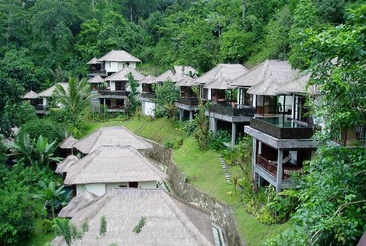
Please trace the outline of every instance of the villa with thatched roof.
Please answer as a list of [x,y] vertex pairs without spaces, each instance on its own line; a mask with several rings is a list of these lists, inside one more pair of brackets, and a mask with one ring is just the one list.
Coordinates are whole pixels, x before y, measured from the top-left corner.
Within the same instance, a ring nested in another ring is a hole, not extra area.
[[91,100],[92,108],[92,112],[124,112],[124,100],[127,96],[128,88],[126,90],[126,84],[128,80],[128,74],[131,73],[134,77],[134,79],[138,81],[145,77],[145,76],[136,71],[136,64],[142,61],[123,50],[113,50],[98,59],[94,57],[87,63],[89,66],[88,81],[92,86],[92,95],[94,95]]
[[142,61],[127,52],[123,50],[113,50],[101,57],[99,59],[95,57],[90,60],[87,64],[89,65],[88,77],[93,77],[99,75],[102,77],[108,76],[121,70],[126,67],[130,67],[136,69],[136,64]]
[[[70,222],[81,228],[83,224],[88,223],[88,230],[81,239],[72,241],[72,245],[132,245],[187,246],[211,246],[215,244],[209,212],[180,199],[173,195],[161,190],[127,189],[118,188],[111,190],[106,194],[77,212],[72,218]],[[63,238],[59,236],[52,241],[50,245],[67,245]],[[101,219],[105,221],[106,229],[104,233],[100,232]]]
[[[194,83],[199,85],[201,99],[211,101],[209,108],[206,112],[206,114],[209,118],[209,126],[211,131],[215,133],[221,129],[231,129],[231,145],[234,145],[236,141],[236,137],[241,133],[244,125],[249,123],[250,119],[254,114],[254,108],[252,107],[236,103],[235,92],[236,87],[232,85],[232,80],[247,73],[249,70],[240,64],[219,64],[209,71],[194,80]],[[180,108],[184,108],[182,105]]]
[[258,186],[268,183],[274,186],[278,192],[293,185],[290,176],[290,172],[301,172],[304,162],[311,159],[315,152],[316,146],[312,138],[314,131],[313,126],[307,122],[304,91],[294,92],[299,89],[297,83],[306,83],[307,76],[300,75],[298,71],[291,68],[290,64],[286,61],[268,60],[256,66],[246,74],[234,80],[232,84],[239,87],[243,92],[238,94],[248,93],[253,95],[250,99],[256,107],[256,116],[250,120],[250,125],[244,127],[244,131],[253,138],[253,161],[254,178]]
[[145,188],[147,189],[156,188],[160,186],[163,180],[167,179],[167,175],[161,171],[161,169],[158,164],[144,156],[131,146],[101,146],[69,167],[64,182],[65,185],[76,185],[76,194],[80,194],[87,190],[97,195],[102,195],[112,188],[117,187]]
[[149,143],[140,137],[135,135],[125,128],[120,126],[113,127],[102,127],[96,131],[82,139],[76,142],[73,146],[79,151],[83,154],[89,154],[97,149],[101,146],[116,146],[114,145],[123,146],[127,146],[129,145],[138,150],[151,149],[153,146]]
[[66,82],[60,82],[58,83],[39,93],[38,92],[39,99],[40,97],[43,101],[42,104],[42,108],[36,107],[37,110],[43,111],[44,114],[48,112],[48,108],[52,97],[57,85],[59,85],[64,88],[64,89],[67,93],[69,86],[70,85]]

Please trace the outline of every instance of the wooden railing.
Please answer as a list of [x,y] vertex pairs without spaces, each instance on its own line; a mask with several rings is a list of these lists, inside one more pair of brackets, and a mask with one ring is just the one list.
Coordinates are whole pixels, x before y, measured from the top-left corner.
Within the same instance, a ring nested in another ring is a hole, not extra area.
[[268,160],[263,157],[259,155],[257,155],[257,164],[262,167],[271,174],[276,177],[277,175],[277,165],[273,162],[269,160]]
[[[268,160],[263,157],[259,155],[257,155],[257,157],[256,164],[262,167],[263,168],[269,173],[275,177],[277,177],[277,161]],[[282,168],[282,180],[288,179],[290,176],[290,172],[302,170],[302,165],[294,165],[290,163],[283,163]]]

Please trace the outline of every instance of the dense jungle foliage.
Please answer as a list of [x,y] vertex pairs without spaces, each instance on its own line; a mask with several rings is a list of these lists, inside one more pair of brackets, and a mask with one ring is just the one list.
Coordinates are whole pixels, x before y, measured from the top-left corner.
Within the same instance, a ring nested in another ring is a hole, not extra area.
[[[269,212],[277,212],[291,206],[291,227],[277,237],[267,241],[266,245],[355,245],[366,229],[366,197],[365,188],[366,155],[364,147],[351,149],[330,147],[327,143],[343,130],[366,123],[366,96],[365,83],[366,4],[363,0],[65,0],[1,0],[0,8],[0,133],[7,137],[11,135],[10,127],[24,125],[13,146],[18,163],[11,168],[5,166],[7,149],[0,143],[0,191],[4,200],[0,207],[0,221],[6,221],[0,229],[0,245],[20,245],[32,235],[35,222],[35,213],[32,194],[61,202],[66,199],[60,189],[61,182],[53,173],[49,166],[56,158],[55,150],[65,131],[60,125],[68,116],[71,126],[71,133],[77,134],[80,126],[79,116],[83,110],[78,107],[68,108],[69,115],[55,112],[47,119],[38,120],[31,106],[21,102],[21,98],[28,90],[39,92],[58,82],[70,81],[75,85],[70,88],[76,91],[84,91],[87,62],[94,57],[99,57],[114,49],[123,49],[142,60],[139,69],[146,74],[157,75],[174,65],[191,65],[202,74],[219,63],[241,63],[249,68],[267,59],[289,60],[294,68],[310,71],[313,75],[311,83],[319,89],[317,104],[312,105],[314,116],[324,120],[323,129],[316,137],[319,147],[316,158],[305,167],[306,176],[299,178],[297,189],[287,191],[268,207]],[[66,93],[60,91],[59,96],[66,100],[78,100],[65,97]],[[202,113],[201,121],[196,123],[206,125],[206,119]]]

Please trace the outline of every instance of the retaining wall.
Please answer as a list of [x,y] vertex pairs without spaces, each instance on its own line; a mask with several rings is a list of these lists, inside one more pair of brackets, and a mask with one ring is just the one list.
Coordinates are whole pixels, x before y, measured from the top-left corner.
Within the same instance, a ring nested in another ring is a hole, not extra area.
[[169,183],[177,196],[189,202],[193,202],[200,206],[200,207],[208,209],[211,213],[211,220],[223,228],[227,240],[226,245],[233,246],[244,246],[246,245],[242,240],[238,232],[235,220],[230,206],[215,199],[194,187],[186,182],[187,180],[184,174],[183,174],[172,160],[171,151],[163,146],[149,140],[146,140],[154,146],[154,149],[146,150],[142,151],[146,156],[153,159],[167,167],[167,173],[169,177]]

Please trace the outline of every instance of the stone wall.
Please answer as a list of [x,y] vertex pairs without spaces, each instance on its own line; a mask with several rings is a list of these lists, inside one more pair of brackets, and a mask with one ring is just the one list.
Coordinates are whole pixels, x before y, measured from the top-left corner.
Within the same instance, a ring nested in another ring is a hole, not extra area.
[[230,246],[243,246],[245,245],[239,235],[231,208],[227,204],[220,202],[194,187],[186,182],[187,180],[184,174],[179,169],[172,160],[171,155],[171,150],[154,142],[148,140],[154,147],[154,149],[148,150],[143,150],[143,153],[148,157],[153,159],[167,167],[167,173],[169,177],[169,183],[177,196],[187,201],[195,203],[201,207],[208,209],[211,213],[211,220],[223,228],[227,240],[226,244]]

